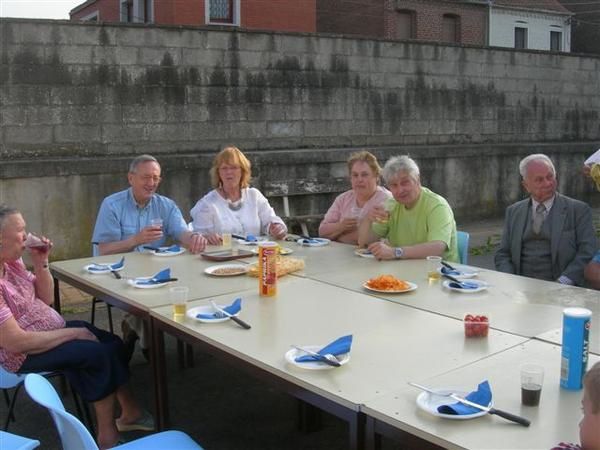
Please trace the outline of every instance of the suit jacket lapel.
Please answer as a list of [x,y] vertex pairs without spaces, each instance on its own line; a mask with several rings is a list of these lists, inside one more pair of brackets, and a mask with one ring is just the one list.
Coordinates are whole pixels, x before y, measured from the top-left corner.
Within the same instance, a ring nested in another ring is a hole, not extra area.
[[566,203],[560,194],[556,193],[554,204],[552,209],[556,208],[552,215],[551,232],[551,255],[553,264],[555,263],[558,255],[558,250],[563,229],[566,217]]
[[514,227],[513,231],[516,238],[512,240],[512,245],[511,252],[514,256],[513,263],[515,265],[516,273],[520,273],[521,268],[520,267],[523,236],[525,231],[528,214],[532,202],[530,201],[524,201],[515,213],[514,222]]

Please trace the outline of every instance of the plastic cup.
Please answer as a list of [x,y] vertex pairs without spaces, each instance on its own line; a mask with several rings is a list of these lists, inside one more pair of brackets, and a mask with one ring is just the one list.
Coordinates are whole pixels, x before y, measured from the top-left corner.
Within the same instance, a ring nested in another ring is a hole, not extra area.
[[232,246],[232,234],[230,233],[222,233],[222,246],[225,248],[231,248]]
[[173,307],[173,314],[175,318],[183,318],[187,311],[187,304],[189,292],[189,288],[182,286],[177,286],[169,289],[169,293],[171,302]]
[[542,366],[534,364],[526,364],[521,367],[520,376],[521,374],[521,394],[522,404],[526,406],[538,406],[540,401],[544,375],[544,369]]
[[163,220],[160,218],[152,218],[150,222],[151,226],[155,227],[159,227],[162,231],[163,224]]
[[427,276],[429,281],[436,281],[440,279],[441,275],[439,269],[441,265],[442,258],[439,256],[427,256],[426,258]]

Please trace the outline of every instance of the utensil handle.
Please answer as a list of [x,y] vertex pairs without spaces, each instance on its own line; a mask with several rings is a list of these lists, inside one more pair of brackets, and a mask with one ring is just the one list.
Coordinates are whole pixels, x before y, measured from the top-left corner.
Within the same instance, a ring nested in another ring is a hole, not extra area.
[[114,276],[116,279],[120,279],[122,278],[120,274],[116,271],[115,270],[111,270],[111,272]]
[[157,282],[162,283],[169,282],[178,281],[178,278],[167,278],[169,279],[159,280],[154,280]]
[[242,327],[246,329],[251,329],[251,326],[247,323],[235,316],[231,315],[230,314],[229,318],[238,324]]
[[448,263],[444,261],[441,261],[441,264],[447,268],[451,270],[456,270],[453,266]]
[[524,426],[529,427],[531,422],[528,419],[505,411],[493,408],[490,408],[489,411],[490,414],[494,414]]
[[161,250],[157,247],[151,246],[143,246],[144,250],[145,249],[156,251],[157,251]]
[[451,276],[447,274],[442,274],[442,276],[456,283],[461,284],[462,282],[452,276]]
[[245,237],[237,234],[231,234],[232,238],[237,239],[244,240],[244,241],[246,240]]

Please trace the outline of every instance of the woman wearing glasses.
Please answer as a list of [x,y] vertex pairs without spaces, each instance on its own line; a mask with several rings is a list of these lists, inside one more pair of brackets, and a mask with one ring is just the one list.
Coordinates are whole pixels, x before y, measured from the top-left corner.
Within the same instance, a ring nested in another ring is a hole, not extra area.
[[251,169],[251,163],[237,147],[226,147],[215,156],[210,172],[211,182],[215,188],[198,201],[191,211],[193,230],[202,233],[211,245],[220,245],[222,241],[222,234],[227,233],[256,236],[269,234],[276,239],[283,239],[287,233],[287,228],[281,218],[277,216],[268,201],[258,189],[250,187]]

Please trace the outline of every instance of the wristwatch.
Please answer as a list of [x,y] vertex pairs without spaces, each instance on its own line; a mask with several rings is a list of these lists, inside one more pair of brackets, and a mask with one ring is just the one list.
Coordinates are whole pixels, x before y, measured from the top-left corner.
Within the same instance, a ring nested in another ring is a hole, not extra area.
[[400,247],[395,247],[394,249],[394,253],[395,259],[401,259],[404,253],[404,250]]

